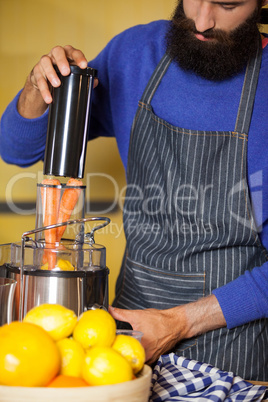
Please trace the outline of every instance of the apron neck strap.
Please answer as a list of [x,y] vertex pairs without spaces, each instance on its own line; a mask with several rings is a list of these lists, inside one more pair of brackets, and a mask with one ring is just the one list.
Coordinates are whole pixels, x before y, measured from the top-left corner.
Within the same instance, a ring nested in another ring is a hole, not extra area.
[[155,92],[157,89],[170,64],[172,60],[171,59],[167,54],[164,54],[157,66],[146,87],[142,97],[141,100],[143,103],[150,104]]
[[243,133],[248,135],[252,115],[255,97],[258,81],[259,73],[261,65],[262,57],[262,50],[261,35],[256,52],[255,57],[252,57],[249,61],[246,70],[243,87],[241,95],[240,101],[235,128],[235,132]]

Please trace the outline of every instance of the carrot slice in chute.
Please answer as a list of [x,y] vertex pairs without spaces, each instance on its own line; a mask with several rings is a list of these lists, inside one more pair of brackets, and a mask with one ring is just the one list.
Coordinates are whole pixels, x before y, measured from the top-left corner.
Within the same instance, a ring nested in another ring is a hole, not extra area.
[[[59,179],[46,179],[42,181],[42,184],[49,186],[41,188],[41,193],[43,208],[43,220],[44,226],[52,225],[57,223],[58,213],[60,201],[60,188],[55,187],[48,187],[50,186],[56,186],[60,185]],[[57,233],[56,228],[44,230],[46,248],[54,248],[57,241]],[[43,258],[43,263],[48,261],[48,269],[51,270],[56,266],[56,262],[57,258],[56,253],[45,251]]]
[[[74,188],[77,187],[81,187],[83,184],[81,180],[70,178],[67,183],[60,202],[58,218],[57,223],[61,223],[69,220],[77,202],[81,192],[81,188]],[[66,226],[61,226],[57,228],[56,235],[56,241],[59,242],[65,232]]]

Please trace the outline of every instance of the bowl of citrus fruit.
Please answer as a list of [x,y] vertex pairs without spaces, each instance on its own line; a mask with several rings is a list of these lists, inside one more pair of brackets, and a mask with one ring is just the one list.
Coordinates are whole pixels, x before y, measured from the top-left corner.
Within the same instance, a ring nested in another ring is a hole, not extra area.
[[85,311],[78,318],[72,310],[57,304],[43,304],[32,309],[27,313],[22,322],[17,321],[3,325],[0,330],[0,401],[58,401],[60,397],[67,401],[125,401],[148,401],[150,389],[152,370],[145,362],[145,351],[140,341],[133,336],[122,333],[117,333],[115,320],[106,310],[98,309]]

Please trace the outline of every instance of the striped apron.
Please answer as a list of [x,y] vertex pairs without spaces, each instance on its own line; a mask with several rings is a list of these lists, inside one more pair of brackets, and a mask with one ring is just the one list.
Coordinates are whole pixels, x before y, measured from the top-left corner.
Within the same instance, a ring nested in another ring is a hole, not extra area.
[[[150,102],[172,60],[165,54],[153,74],[143,94],[133,123],[130,142],[127,178],[128,184],[124,207],[124,225],[127,247],[122,267],[117,282],[114,306],[129,309],[144,309],[148,308],[165,309],[191,302],[210,294],[213,289],[224,285],[256,266],[261,266],[266,260],[266,253],[255,228],[247,182],[247,140],[261,60],[261,49],[258,49],[256,57],[248,63],[234,131],[206,131],[190,130],[174,126],[155,115]],[[174,350],[177,354],[216,366],[251,380],[268,380],[268,333],[266,320],[258,320],[230,330],[223,328],[179,343]]]

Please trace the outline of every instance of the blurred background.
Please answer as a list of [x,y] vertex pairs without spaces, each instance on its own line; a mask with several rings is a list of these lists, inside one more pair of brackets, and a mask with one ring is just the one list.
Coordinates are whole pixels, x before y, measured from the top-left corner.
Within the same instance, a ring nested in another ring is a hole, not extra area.
[[[176,4],[177,0],[28,0],[0,0],[0,61],[1,65],[0,86],[0,116],[4,111],[7,105],[23,86],[28,74],[43,54],[47,54],[55,45],[64,45],[69,44],[82,50],[85,54],[88,60],[94,58],[113,36],[133,25],[146,23],[158,19],[169,19]],[[122,209],[118,200],[124,192],[125,182],[125,175],[114,139],[100,138],[88,143],[87,158],[84,183],[87,187],[87,216],[108,216],[112,222],[102,233],[96,234],[96,242],[104,245],[107,250],[107,265],[110,270],[110,303],[113,299],[115,283],[120,267],[125,245],[122,222]],[[41,162],[29,168],[21,168],[6,164],[0,159],[0,244],[20,241],[22,233],[35,228],[36,185],[43,179],[43,167]],[[13,207],[17,212],[12,212],[9,206]]]

